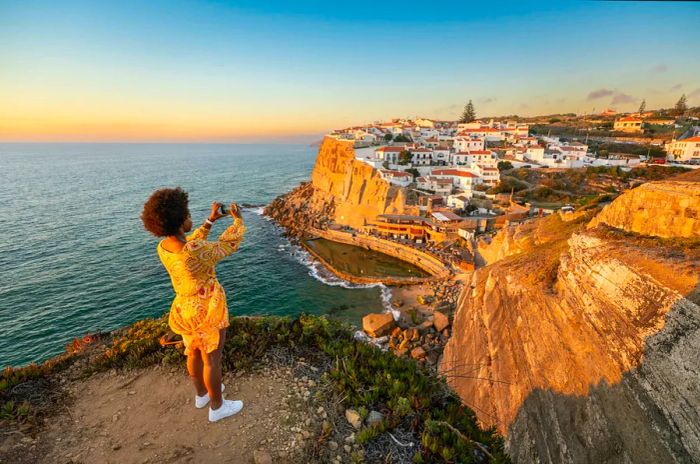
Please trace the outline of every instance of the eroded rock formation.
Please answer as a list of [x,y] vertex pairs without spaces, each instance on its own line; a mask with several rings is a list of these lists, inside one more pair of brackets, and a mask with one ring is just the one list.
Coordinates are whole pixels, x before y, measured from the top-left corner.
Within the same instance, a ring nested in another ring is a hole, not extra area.
[[683,176],[676,180],[670,180],[646,183],[630,191],[608,206],[590,223],[589,228],[593,228],[601,224],[606,224],[613,227],[640,234],[669,238],[674,237],[692,237],[700,235],[700,172],[694,172]]
[[[489,265],[477,271],[461,296],[453,325],[453,336],[447,344],[441,367],[451,385],[484,422],[508,434],[508,446],[515,463],[545,462],[700,462],[700,311],[698,293],[700,251],[696,245],[633,235],[627,233],[698,238],[697,228],[685,212],[683,221],[674,220],[663,208],[691,210],[697,203],[700,184],[683,179],[649,184],[623,194],[587,225],[585,215],[565,223],[558,215],[500,232],[490,244],[479,247]],[[658,217],[664,228],[651,224]],[[619,233],[600,224],[619,227]]]
[[311,225],[321,225],[327,221],[358,228],[382,214],[416,214],[416,208],[406,204],[405,190],[390,184],[382,178],[377,170],[355,158],[353,143],[325,137],[320,147],[310,183],[304,183],[290,192],[274,200],[266,209],[266,213],[288,229],[289,234],[300,235]]

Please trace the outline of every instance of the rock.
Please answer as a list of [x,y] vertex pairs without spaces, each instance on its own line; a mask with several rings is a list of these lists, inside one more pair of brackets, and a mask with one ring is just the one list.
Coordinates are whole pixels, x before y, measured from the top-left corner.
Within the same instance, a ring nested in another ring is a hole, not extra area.
[[345,414],[345,416],[347,420],[355,429],[359,429],[362,425],[362,420],[360,415],[356,410],[352,409],[346,409]]
[[344,444],[344,451],[347,453],[351,453],[352,449],[352,447],[351,446],[346,444],[345,446]]
[[426,356],[426,358],[427,362],[431,365],[433,365],[437,364],[439,358],[439,354],[438,353],[434,351],[430,351]]
[[423,348],[419,346],[411,350],[411,357],[418,360],[423,359],[426,357],[426,353],[424,349]]
[[363,317],[362,322],[363,330],[372,337],[379,337],[387,333],[395,327],[395,323],[391,313],[372,313]]
[[433,323],[437,331],[441,332],[445,329],[450,325],[449,318],[443,313],[439,311],[434,311],[434,319]]
[[367,424],[370,426],[380,422],[383,418],[383,416],[379,411],[373,410],[369,413],[367,420]]
[[337,450],[339,446],[337,442],[333,441],[329,441],[328,444],[329,449],[333,451]]
[[272,459],[269,453],[263,450],[255,450],[253,453],[253,458],[254,464],[272,464]]
[[420,331],[425,331],[433,327],[433,321],[431,320],[426,320],[422,322],[418,327]]
[[398,349],[394,351],[394,353],[397,357],[401,357],[405,356],[408,351],[408,349],[404,347],[405,348],[398,348]]

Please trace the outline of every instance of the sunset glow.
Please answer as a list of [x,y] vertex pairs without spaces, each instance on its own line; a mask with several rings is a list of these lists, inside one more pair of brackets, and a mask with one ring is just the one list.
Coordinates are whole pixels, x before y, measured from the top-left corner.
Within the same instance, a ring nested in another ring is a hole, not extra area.
[[[649,108],[671,106],[683,92],[692,106],[700,103],[700,59],[687,45],[700,39],[700,5],[691,3],[579,2],[552,9],[553,4],[443,5],[434,12],[405,2],[378,5],[359,2],[349,6],[305,3],[295,6],[238,2],[235,8],[224,2],[123,2],[98,6],[93,2],[0,2],[0,141],[234,141],[299,138],[313,139],[327,130],[367,121],[416,116],[450,119],[457,117],[467,99],[473,99],[479,115],[529,115],[566,112],[585,113],[611,106],[623,112],[635,109],[644,97]],[[654,23],[664,40],[648,41],[638,32],[640,25]]]

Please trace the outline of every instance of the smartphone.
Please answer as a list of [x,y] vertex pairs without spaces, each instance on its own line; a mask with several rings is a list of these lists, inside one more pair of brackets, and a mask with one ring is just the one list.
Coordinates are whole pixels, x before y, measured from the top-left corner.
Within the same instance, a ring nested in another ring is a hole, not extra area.
[[228,206],[224,204],[223,203],[220,207],[220,210],[221,214],[230,214],[230,211]]

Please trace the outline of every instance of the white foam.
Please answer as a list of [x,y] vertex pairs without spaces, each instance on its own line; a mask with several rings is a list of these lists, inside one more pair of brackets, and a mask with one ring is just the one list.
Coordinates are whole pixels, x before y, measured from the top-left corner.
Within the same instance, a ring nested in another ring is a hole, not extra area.
[[[398,320],[400,312],[392,309],[391,303],[392,295],[391,289],[382,283],[360,284],[350,282],[339,277],[324,266],[321,262],[316,259],[305,249],[286,240],[283,244],[278,245],[277,250],[288,254],[309,269],[309,275],[326,285],[333,286],[337,286],[349,289],[356,289],[379,288],[381,293],[380,297],[385,312],[391,312],[395,320]],[[277,230],[283,231],[282,228],[275,224]]]

